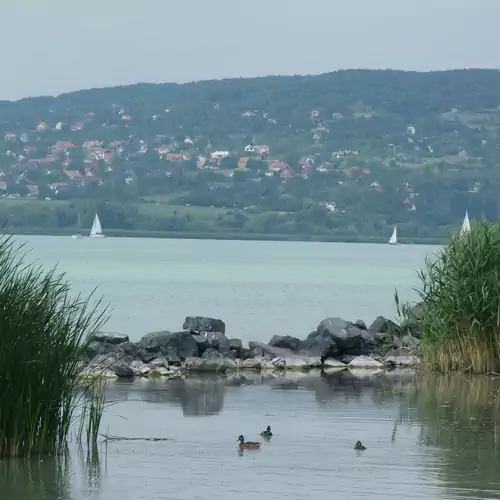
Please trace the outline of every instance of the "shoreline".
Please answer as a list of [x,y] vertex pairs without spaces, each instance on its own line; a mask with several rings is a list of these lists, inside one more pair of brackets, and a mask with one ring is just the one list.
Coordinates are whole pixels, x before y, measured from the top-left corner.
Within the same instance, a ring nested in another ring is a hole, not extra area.
[[[169,231],[152,231],[109,229],[104,231],[108,238],[138,238],[169,239],[239,241],[265,241],[288,242],[314,242],[333,243],[388,244],[388,239],[384,237],[349,237],[326,235],[288,234],[272,233],[268,234],[258,233],[224,232],[191,232]],[[5,233],[16,236],[66,236],[71,237],[72,234],[81,234],[85,238],[86,232],[73,228],[4,228]],[[436,238],[400,237],[398,242],[403,245],[433,245],[438,246],[445,244],[446,238],[434,237]]]

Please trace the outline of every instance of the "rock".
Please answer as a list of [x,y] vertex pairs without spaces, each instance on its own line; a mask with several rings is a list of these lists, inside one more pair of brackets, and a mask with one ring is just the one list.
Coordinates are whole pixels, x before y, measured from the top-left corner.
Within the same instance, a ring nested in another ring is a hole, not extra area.
[[210,318],[206,317],[186,317],[182,329],[195,332],[214,332],[225,333],[225,325],[223,321],[219,319]]
[[[292,358],[284,358],[284,364],[286,369],[293,370],[305,370],[309,369],[309,367],[308,358],[296,357]],[[275,364],[274,361],[271,363]]]
[[274,335],[270,341],[268,345],[273,347],[284,348],[288,349],[292,351],[297,351],[300,349],[302,342],[301,340],[295,337],[286,335],[287,336]]
[[164,354],[164,356],[167,362],[166,366],[180,366],[182,365],[182,361],[175,348],[168,348]]
[[149,363],[155,359],[158,355],[159,353],[156,351],[152,351],[148,349],[142,349],[137,352],[137,357],[144,363]]
[[130,365],[130,366],[133,370],[135,375],[138,376],[144,376],[148,374],[152,367],[146,364],[139,360],[134,360]]
[[405,367],[411,367],[420,364],[420,359],[411,353],[410,349],[402,348],[389,351],[384,359],[384,365],[388,367],[394,367],[398,366]]
[[366,323],[362,320],[358,319],[354,324],[354,325],[363,330],[367,330],[367,328]]
[[210,373],[222,373],[226,371],[230,368],[236,367],[236,364],[231,360],[227,360],[223,357],[216,359],[188,358],[187,358],[184,365],[187,370],[191,372]]
[[401,338],[402,346],[405,347],[412,348],[416,348],[420,346],[421,340],[420,339],[411,335],[405,335]]
[[393,333],[398,331],[398,326],[393,321],[386,318],[382,316],[378,316],[374,321],[369,328],[370,331],[376,333]]
[[262,366],[262,361],[261,363],[262,358],[251,358],[244,360],[241,365],[242,369],[255,370],[261,370]]
[[348,354],[355,355],[370,354],[374,349],[376,345],[374,334],[358,327],[351,323],[346,321],[341,318],[334,317],[323,320],[319,325],[317,331],[323,337],[332,339],[335,343],[340,354]]
[[326,370],[337,369],[345,369],[347,365],[338,360],[334,359],[326,359],[323,364],[323,368]]
[[160,331],[156,332],[151,332],[143,336],[137,345],[140,349],[147,349],[153,352],[159,352],[162,347],[168,345],[169,339],[170,341],[171,332],[167,331]]
[[117,377],[122,378],[130,378],[134,377],[135,373],[133,368],[132,368],[131,364],[133,360],[130,356],[125,356],[119,360],[114,366],[114,372]]
[[114,345],[110,344],[106,344],[101,342],[95,341],[91,341],[85,348],[85,353],[88,357],[93,358],[98,355],[104,355],[116,352]]
[[153,332],[146,335],[138,342],[138,346],[141,348],[151,352],[160,352],[164,353],[171,352],[172,348],[176,353],[181,359],[185,359],[189,357],[195,357],[199,355],[198,345],[195,339],[187,332],[178,332],[172,333],[165,331],[161,332]]
[[157,368],[164,368],[168,367],[168,362],[164,355],[160,353],[160,355],[149,363],[152,367]]
[[126,354],[131,356],[135,358],[138,354],[139,348],[135,343],[128,341],[127,341],[120,344],[119,345],[120,350]]
[[218,351],[216,349],[209,347],[211,348],[206,349],[203,354],[202,357],[204,359],[214,360],[223,358],[223,354],[222,354]]
[[229,349],[230,351],[234,351],[236,353],[236,357],[241,358],[241,355],[243,347],[242,341],[239,339],[229,339]]
[[334,339],[327,333],[320,334],[317,332],[312,332],[301,344],[301,349],[305,351],[310,355],[315,356],[334,357],[339,355],[339,351]]
[[372,369],[379,368],[383,368],[383,364],[369,357],[365,356],[359,356],[354,359],[348,364],[348,368],[368,368]]
[[111,353],[104,355],[97,355],[90,361],[89,366],[98,368],[103,370],[111,368],[121,357],[118,353]]
[[244,360],[255,358],[255,353],[251,350],[247,348],[242,348],[241,350],[240,357],[243,361]]
[[228,353],[230,349],[230,344],[229,340],[224,333],[218,332],[205,332],[207,347],[211,347],[224,354]]
[[124,334],[118,333],[113,333],[97,332],[92,335],[91,339],[99,342],[118,345],[129,341],[129,336]]
[[148,374],[148,378],[159,378],[163,376],[167,376],[170,372],[164,367],[159,367],[151,370],[150,370]]

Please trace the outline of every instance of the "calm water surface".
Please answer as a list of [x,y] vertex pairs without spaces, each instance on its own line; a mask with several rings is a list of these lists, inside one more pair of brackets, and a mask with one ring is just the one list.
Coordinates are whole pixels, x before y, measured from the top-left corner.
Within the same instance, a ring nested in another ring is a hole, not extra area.
[[27,241],[27,248],[33,249],[29,256],[48,266],[59,265],[78,292],[90,293],[96,286],[114,311],[106,329],[128,333],[134,341],[149,331],[163,329],[174,331],[181,329],[186,315],[201,315],[222,318],[226,323],[228,335],[244,339],[267,341],[276,333],[305,337],[327,316],[340,316],[353,321],[359,318],[369,322],[380,314],[392,317],[395,313],[393,297],[395,287],[406,300],[414,297],[413,287],[417,284],[416,270],[423,266],[426,254],[434,254],[439,247],[412,245],[391,246],[387,245],[326,243],[181,240],[110,238],[103,240],[73,240],[69,237],[22,236],[18,241]]
[[[104,428],[108,434],[131,438],[169,438],[169,441],[116,441],[100,446],[99,460],[85,465],[85,454],[72,447],[72,462],[64,468],[47,459],[40,463],[0,463],[1,498],[16,500],[127,500],[235,499],[255,498],[301,500],[309,498],[354,499],[500,499],[500,472],[496,437],[498,417],[497,405],[490,396],[500,389],[499,381],[456,377],[425,377],[415,381],[412,375],[379,374],[368,377],[347,371],[325,375],[296,375],[290,378],[250,375],[228,379],[193,379],[173,381],[112,382],[108,389],[108,399],[116,403],[105,411]],[[275,434],[270,442],[264,442],[260,451],[238,452],[236,442],[239,433],[254,441],[269,423]],[[352,447],[359,438],[367,445],[367,451],[357,453]]]

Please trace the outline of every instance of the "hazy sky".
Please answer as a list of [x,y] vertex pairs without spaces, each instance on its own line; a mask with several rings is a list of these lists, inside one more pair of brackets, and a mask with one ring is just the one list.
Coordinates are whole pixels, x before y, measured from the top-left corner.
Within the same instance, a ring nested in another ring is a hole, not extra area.
[[500,68],[500,0],[166,0],[0,0],[0,40],[2,48],[0,79],[0,99],[15,99],[31,95],[54,94],[84,88],[143,82],[181,82],[204,79],[275,74],[313,74],[348,68],[390,68],[423,70],[472,67]]

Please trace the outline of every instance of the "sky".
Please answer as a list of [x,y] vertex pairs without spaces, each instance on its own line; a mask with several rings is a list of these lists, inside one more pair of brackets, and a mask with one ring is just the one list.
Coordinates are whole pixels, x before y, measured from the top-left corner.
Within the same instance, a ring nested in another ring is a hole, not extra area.
[[232,77],[248,77],[275,74],[315,74],[351,68],[401,69],[422,71],[457,68],[500,68],[500,0],[182,0],[22,0],[3,0],[0,12],[0,39],[2,50],[0,78],[0,100],[42,95],[54,95],[79,89],[145,82],[181,82]]

